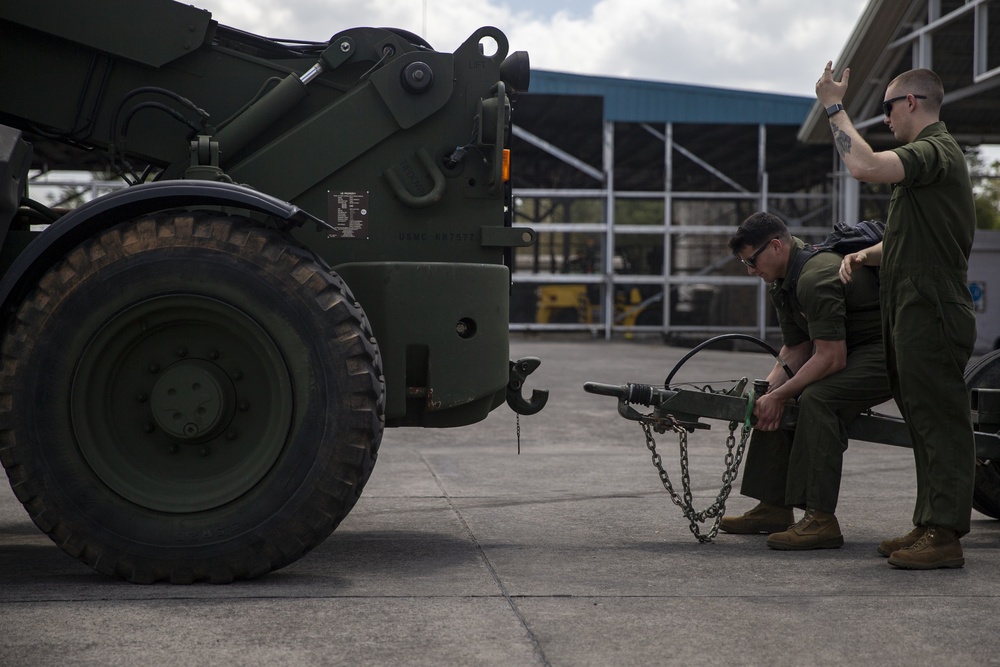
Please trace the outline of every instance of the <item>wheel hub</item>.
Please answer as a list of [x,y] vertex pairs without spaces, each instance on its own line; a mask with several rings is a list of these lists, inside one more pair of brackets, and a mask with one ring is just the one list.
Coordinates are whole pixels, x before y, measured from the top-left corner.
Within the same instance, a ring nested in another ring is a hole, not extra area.
[[142,507],[163,512],[196,512],[218,507],[243,495],[260,482],[278,459],[293,425],[290,373],[278,344],[256,320],[239,308],[216,299],[189,293],[147,298],[114,313],[91,337],[81,354],[71,390],[71,418],[80,451],[96,475],[116,493]]
[[232,415],[235,392],[230,381],[218,367],[198,360],[177,362],[162,373],[151,391],[151,411],[157,426],[174,439],[183,442],[202,442],[213,438],[225,427]]

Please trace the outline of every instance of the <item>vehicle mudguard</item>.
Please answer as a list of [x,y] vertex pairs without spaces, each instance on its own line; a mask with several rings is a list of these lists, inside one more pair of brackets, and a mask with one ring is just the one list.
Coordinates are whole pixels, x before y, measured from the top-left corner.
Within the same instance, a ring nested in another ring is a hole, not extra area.
[[326,227],[325,222],[294,205],[248,187],[224,182],[191,180],[175,180],[136,185],[92,200],[62,217],[34,239],[13,262],[0,281],[0,313],[4,319],[53,262],[90,236],[124,221],[163,210],[199,207],[223,207],[261,213],[295,227],[308,222]]

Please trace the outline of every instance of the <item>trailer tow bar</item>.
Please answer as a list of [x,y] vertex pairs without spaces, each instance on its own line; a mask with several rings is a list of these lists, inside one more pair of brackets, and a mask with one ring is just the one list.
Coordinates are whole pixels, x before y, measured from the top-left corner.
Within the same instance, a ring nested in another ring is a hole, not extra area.
[[[717,391],[706,385],[700,391],[676,390],[641,384],[611,385],[592,382],[585,383],[584,390],[590,393],[618,398],[618,412],[624,418],[638,422],[643,430],[646,445],[664,488],[688,520],[691,532],[700,543],[710,542],[716,537],[728,497],[738,473],[752,428],[753,406],[757,395],[766,393],[766,381],[755,380],[749,388],[747,378],[742,378],[729,390]],[[722,486],[714,501],[704,510],[694,509],[690,479],[687,435],[697,429],[708,429],[710,425],[700,422],[701,416],[718,418],[729,422]],[[653,431],[660,434],[672,431],[678,434],[681,477],[681,492],[675,489],[657,451]],[[644,414],[635,409],[634,404],[653,408],[653,412]],[[713,520],[705,533],[701,530],[708,520]],[[738,428],[741,432],[738,443],[735,435]]]

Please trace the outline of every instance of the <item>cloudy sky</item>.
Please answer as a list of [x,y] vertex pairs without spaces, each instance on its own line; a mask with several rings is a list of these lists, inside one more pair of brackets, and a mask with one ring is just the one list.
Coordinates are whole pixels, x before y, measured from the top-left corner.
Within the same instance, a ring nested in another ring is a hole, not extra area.
[[436,50],[451,52],[477,28],[486,24],[498,27],[507,35],[513,50],[528,50],[533,68],[585,74],[614,76],[809,96],[827,60],[836,60],[868,0],[843,0],[820,2],[813,0],[185,0],[190,4],[209,10],[220,23],[268,37],[325,41],[342,29],[361,26],[395,27],[421,34]]

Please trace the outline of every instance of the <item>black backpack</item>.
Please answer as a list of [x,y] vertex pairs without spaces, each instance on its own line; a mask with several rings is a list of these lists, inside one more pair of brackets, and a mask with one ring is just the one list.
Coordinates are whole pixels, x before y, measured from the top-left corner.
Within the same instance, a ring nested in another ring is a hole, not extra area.
[[[841,222],[835,223],[833,230],[821,243],[812,245],[808,244],[799,252],[789,268],[784,279],[790,285],[789,290],[791,304],[795,310],[801,310],[801,305],[798,300],[796,290],[801,271],[806,261],[819,252],[830,251],[845,255],[859,251],[877,244],[883,239],[885,226],[883,222],[875,220],[867,220],[852,224]],[[878,274],[878,267],[867,267],[873,270]]]

